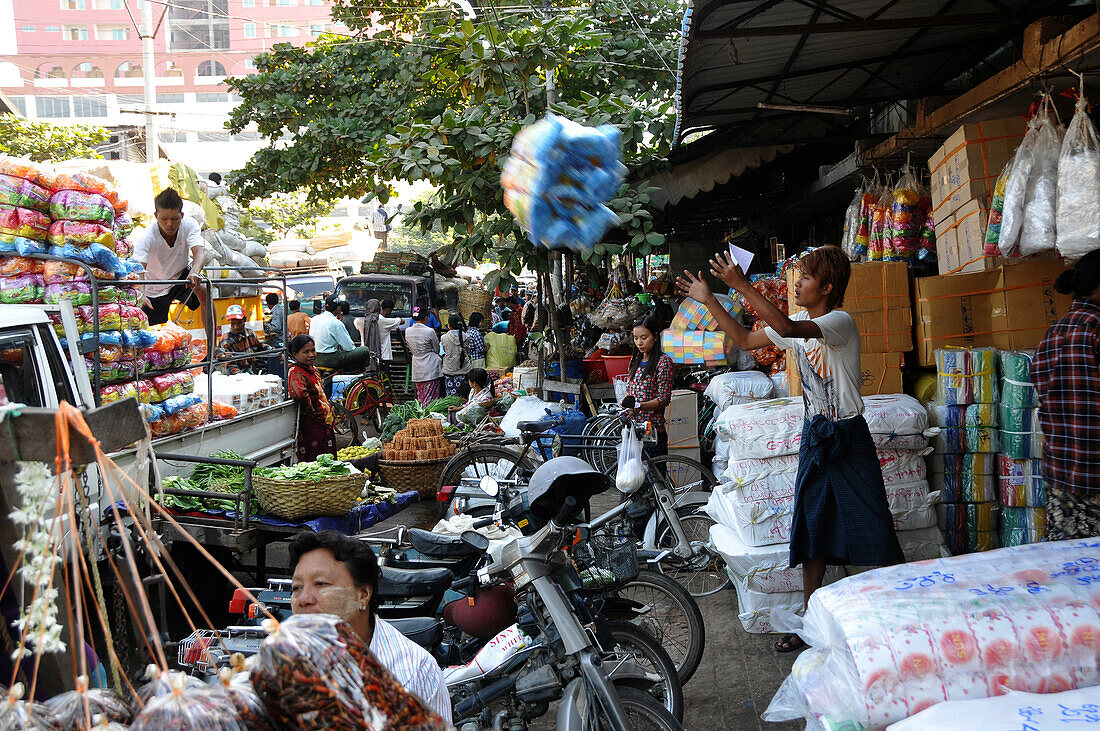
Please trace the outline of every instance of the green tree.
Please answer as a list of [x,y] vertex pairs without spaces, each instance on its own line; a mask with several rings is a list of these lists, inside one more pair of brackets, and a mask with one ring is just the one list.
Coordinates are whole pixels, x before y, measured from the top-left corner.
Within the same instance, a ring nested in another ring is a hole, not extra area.
[[[358,197],[370,192],[387,201],[390,182],[428,180],[437,192],[407,215],[409,222],[456,232],[453,250],[458,259],[496,260],[505,276],[515,275],[525,263],[544,270],[549,257],[532,246],[504,207],[499,171],[517,131],[550,110],[585,124],[613,123],[622,131],[624,160],[634,173],[643,173],[661,162],[667,151],[672,114],[673,71],[682,6],[673,0],[562,0],[545,15],[525,1],[487,6],[476,19],[463,19],[460,9],[414,0],[389,4],[380,15],[364,0],[338,0],[332,15],[358,34],[353,37],[326,36],[303,48],[282,44],[256,57],[257,74],[228,82],[242,98],[228,126],[237,132],[252,122],[271,144],[258,152],[236,178],[236,191],[244,198],[305,187],[311,196]],[[595,257],[622,252],[624,247],[645,255],[664,240],[653,228],[648,191],[625,186],[610,204],[622,224],[595,249]],[[546,69],[555,71],[558,103],[547,105]]]
[[40,162],[81,158],[101,159],[101,155],[95,150],[96,146],[105,143],[110,136],[104,128],[91,125],[59,125],[43,122],[33,122],[11,114],[2,114],[0,118],[0,153],[27,158]]
[[263,200],[252,200],[246,211],[252,221],[259,219],[268,224],[270,229],[262,229],[252,224],[246,232],[265,244],[288,237],[292,233],[305,237],[311,236],[315,233],[318,220],[332,212],[334,205],[331,200],[312,198],[304,191],[297,191],[290,193],[276,193]]

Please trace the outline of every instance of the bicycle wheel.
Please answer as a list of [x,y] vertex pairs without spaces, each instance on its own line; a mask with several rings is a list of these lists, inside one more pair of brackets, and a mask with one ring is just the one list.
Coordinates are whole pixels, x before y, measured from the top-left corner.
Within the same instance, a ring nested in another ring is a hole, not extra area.
[[618,466],[618,452],[616,443],[605,438],[620,436],[622,426],[617,417],[611,416],[599,426],[599,430],[594,432],[593,436],[605,437],[598,444],[589,448],[591,459],[587,460],[591,465],[604,474],[612,474]]
[[[623,686],[617,686],[616,690],[631,727],[636,731],[684,731],[681,723],[654,699],[647,694],[634,688]],[[601,714],[598,728],[602,730],[613,728],[605,717]]]
[[[437,485],[437,491],[446,486],[458,485],[463,478],[477,479],[486,476],[491,476],[499,479],[515,477],[518,470],[534,470],[534,463],[528,458],[522,456],[520,452],[502,446],[492,445],[474,445],[455,455],[446,465]],[[441,503],[441,514],[446,514],[448,506]]]
[[676,666],[682,684],[686,684],[698,668],[705,648],[705,630],[701,613],[695,601],[683,586],[664,574],[648,570],[641,570],[637,578],[615,591],[618,596],[639,605],[643,613],[629,620],[658,640]]
[[619,663],[632,663],[643,669],[646,673],[660,678],[659,682],[651,682],[641,679],[624,679],[617,687],[627,686],[647,693],[679,721],[683,721],[683,688],[674,663],[656,639],[640,627],[625,621],[608,622],[608,628],[615,643],[604,657],[604,663],[611,663],[611,668],[607,672],[615,683],[614,668]]
[[[587,422],[582,432],[582,437],[594,437],[604,435],[604,431],[609,425],[618,422],[615,416],[608,414],[598,414]],[[605,449],[600,449],[595,442],[582,448],[581,456],[584,460],[602,472],[607,472],[603,464],[604,456],[610,454],[613,458],[616,453]]]
[[694,490],[708,492],[718,485],[718,481],[711,470],[697,460],[679,455],[664,455],[648,459],[649,464],[659,473],[663,475],[673,492],[677,495]]
[[[694,546],[706,549],[688,559],[681,559],[672,553],[657,564],[657,569],[683,585],[693,597],[709,596],[725,588],[731,581],[723,559],[715,552],[705,548],[709,543],[710,528],[716,522],[707,515],[698,511],[697,506],[683,506],[677,510],[677,517],[687,539]],[[670,524],[665,522],[658,532],[656,543],[658,548],[674,548],[678,542]]]

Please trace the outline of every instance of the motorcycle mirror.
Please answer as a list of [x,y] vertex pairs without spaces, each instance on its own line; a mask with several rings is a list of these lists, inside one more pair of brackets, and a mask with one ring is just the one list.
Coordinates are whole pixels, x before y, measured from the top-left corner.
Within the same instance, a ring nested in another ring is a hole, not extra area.
[[499,492],[499,486],[496,480],[492,477],[487,475],[481,478],[479,482],[479,488],[485,493],[491,497],[496,497]]
[[461,533],[461,538],[464,543],[480,551],[484,551],[488,550],[490,542],[486,536],[476,531],[468,530]]
[[627,394],[629,395],[624,396],[622,400],[622,407],[630,409],[635,408],[636,402],[634,395]]

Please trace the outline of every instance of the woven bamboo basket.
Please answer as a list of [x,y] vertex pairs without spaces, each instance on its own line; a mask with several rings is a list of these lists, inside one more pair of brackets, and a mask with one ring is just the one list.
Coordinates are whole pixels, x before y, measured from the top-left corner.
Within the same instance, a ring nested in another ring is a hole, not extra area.
[[312,480],[279,480],[253,475],[254,491],[263,509],[270,514],[289,520],[325,515],[344,516],[354,507],[366,481],[366,476],[361,473],[329,477],[319,482]]
[[402,492],[416,490],[422,498],[434,497],[440,477],[451,457],[438,459],[411,461],[379,460],[379,474],[380,482],[387,487]]
[[492,294],[487,290],[476,287],[466,287],[459,290],[458,299],[458,305],[459,311],[463,318],[468,321],[471,314],[475,312],[481,312],[485,319],[486,326],[491,323],[491,316]]

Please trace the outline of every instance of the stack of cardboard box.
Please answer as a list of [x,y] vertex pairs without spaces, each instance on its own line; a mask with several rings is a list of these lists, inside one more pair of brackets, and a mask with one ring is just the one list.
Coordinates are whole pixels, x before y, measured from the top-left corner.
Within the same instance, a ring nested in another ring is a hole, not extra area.
[[[842,309],[853,316],[861,336],[862,395],[902,393],[901,365],[903,354],[913,348],[909,269],[903,262],[868,262],[853,265]],[[788,383],[792,397],[802,393],[796,361],[789,351],[787,355]],[[788,271],[788,290],[792,293],[789,303],[791,316],[803,308],[795,304],[793,294],[798,276],[797,267]]]
[[1021,117],[962,125],[929,160],[933,214],[936,227],[939,274],[957,273],[987,270],[1002,265],[1000,257],[987,257],[984,253],[984,240],[994,188],[1004,167],[1014,154],[1026,130],[1026,121]]
[[916,279],[916,299],[918,354],[921,366],[935,365],[935,349],[950,347],[971,347],[992,346],[1002,350],[1016,350],[1036,347],[1049,327],[1068,311],[1073,297],[1057,293],[1053,286],[1054,280],[1067,267],[1063,259],[1027,260],[985,271]]

